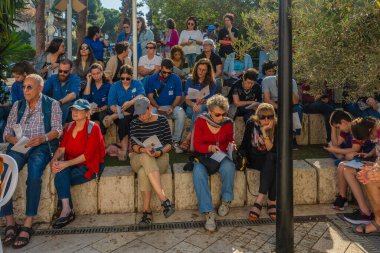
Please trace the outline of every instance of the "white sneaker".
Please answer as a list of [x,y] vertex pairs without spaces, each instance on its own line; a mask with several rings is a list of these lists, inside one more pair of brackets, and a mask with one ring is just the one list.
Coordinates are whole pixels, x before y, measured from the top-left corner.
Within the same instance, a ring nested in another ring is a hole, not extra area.
[[179,154],[185,152],[180,148],[180,144],[176,142],[173,144],[173,145],[175,153]]
[[218,210],[218,215],[222,217],[226,216],[229,212],[230,208],[230,203],[232,202],[228,202],[222,201],[222,202],[219,207]]
[[207,212],[209,213],[205,213],[206,218],[205,229],[210,232],[214,232],[216,229],[215,212]]

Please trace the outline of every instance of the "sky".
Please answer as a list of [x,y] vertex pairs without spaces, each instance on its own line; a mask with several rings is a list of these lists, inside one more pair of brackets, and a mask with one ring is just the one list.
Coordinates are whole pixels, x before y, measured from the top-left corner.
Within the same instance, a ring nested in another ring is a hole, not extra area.
[[[101,0],[102,6],[109,9],[114,9],[119,10],[119,8],[121,5],[121,0]],[[145,5],[142,9],[142,11],[145,15],[148,11],[148,9]],[[141,1],[137,0],[137,2],[139,2]]]

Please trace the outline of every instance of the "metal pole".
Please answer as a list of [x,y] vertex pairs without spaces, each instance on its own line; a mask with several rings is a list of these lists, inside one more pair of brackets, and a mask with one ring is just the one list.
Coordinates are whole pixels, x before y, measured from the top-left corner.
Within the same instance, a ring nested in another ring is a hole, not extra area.
[[137,73],[138,62],[137,47],[137,7],[136,0],[132,0],[132,27],[133,53],[133,75],[136,80],[138,76]]
[[279,11],[279,53],[278,76],[279,99],[278,108],[279,118],[278,137],[277,182],[277,211],[276,234],[276,252],[285,253],[290,253],[294,252],[294,235],[293,212],[293,178],[292,155],[292,136],[293,138],[292,128],[292,52],[291,20],[290,16],[291,0],[280,0]]
[[67,45],[67,58],[71,60],[72,58],[72,0],[67,0],[67,22],[66,27]]

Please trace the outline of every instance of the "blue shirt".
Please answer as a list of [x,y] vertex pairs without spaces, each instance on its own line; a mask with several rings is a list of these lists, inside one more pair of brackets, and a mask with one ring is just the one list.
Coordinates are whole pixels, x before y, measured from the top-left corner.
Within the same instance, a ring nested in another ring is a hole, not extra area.
[[75,94],[77,98],[79,97],[80,87],[80,81],[81,83],[79,76],[78,76],[74,74],[70,74],[68,78],[64,84],[62,85],[58,78],[58,74],[54,74],[56,75],[53,75],[45,82],[43,90],[43,94],[50,96],[56,100],[59,100],[71,93],[75,93]]
[[[205,87],[200,84],[194,84],[192,78],[188,78],[186,82],[184,94],[185,98],[187,95],[188,89],[191,88],[198,90],[201,90]],[[205,100],[206,100],[212,96],[216,93],[216,86],[217,85],[213,84],[209,86],[210,88],[210,94],[204,98],[202,99]],[[193,99],[192,102],[196,102],[197,101]]]
[[83,98],[87,100],[91,103],[93,102],[97,104],[98,108],[100,108],[106,105],[108,105],[108,97],[111,86],[111,84],[107,83],[103,83],[98,90],[94,81],[90,87],[90,94],[86,95],[83,95]]
[[108,105],[109,109],[112,106],[117,105],[122,106],[125,102],[130,101],[135,97],[139,95],[141,95],[145,96],[145,91],[142,84],[139,80],[133,80],[130,86],[126,91],[125,89],[120,81],[117,82],[112,84],[109,92],[108,99]]
[[16,101],[26,99],[24,98],[23,89],[23,82],[19,82],[17,81],[13,83],[11,89],[12,103],[13,105]]
[[130,44],[132,44],[132,32],[127,36],[126,32],[125,31],[121,31],[123,32],[120,32],[117,38],[117,43],[123,42],[126,41]]
[[98,37],[95,41],[89,38],[85,38],[84,40],[84,44],[85,43],[91,47],[93,51],[94,55],[94,57],[98,60],[103,61],[103,50],[105,46],[104,43],[99,40],[99,38]]
[[[160,80],[159,72],[150,76],[148,81],[147,94],[153,93],[153,96],[158,105],[161,106],[172,105],[174,101],[177,96],[182,96],[182,84],[181,80],[177,75],[172,73],[168,78],[164,80]],[[158,92],[163,85],[166,85],[162,89],[159,95]]]

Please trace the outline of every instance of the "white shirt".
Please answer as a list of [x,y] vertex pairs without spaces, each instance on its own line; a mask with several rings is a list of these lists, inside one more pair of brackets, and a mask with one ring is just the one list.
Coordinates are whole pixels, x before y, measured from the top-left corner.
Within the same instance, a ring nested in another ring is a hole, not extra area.
[[203,41],[203,36],[201,32],[202,31],[196,30],[189,31],[187,30],[183,30],[180,35],[179,42],[180,45],[183,42],[187,42],[190,40],[194,41],[193,42],[192,45],[189,45],[183,46],[183,50],[185,55],[188,54],[193,54],[193,53],[197,54],[201,54],[201,46],[197,45],[196,42],[197,41]]
[[[138,64],[139,67],[142,66],[147,69],[149,69],[151,70],[155,68],[155,66],[161,66],[162,59],[160,56],[154,55],[155,56],[151,59],[148,58],[148,55],[143,55],[145,56],[140,57]],[[139,75],[139,79],[143,79],[144,77]]]

